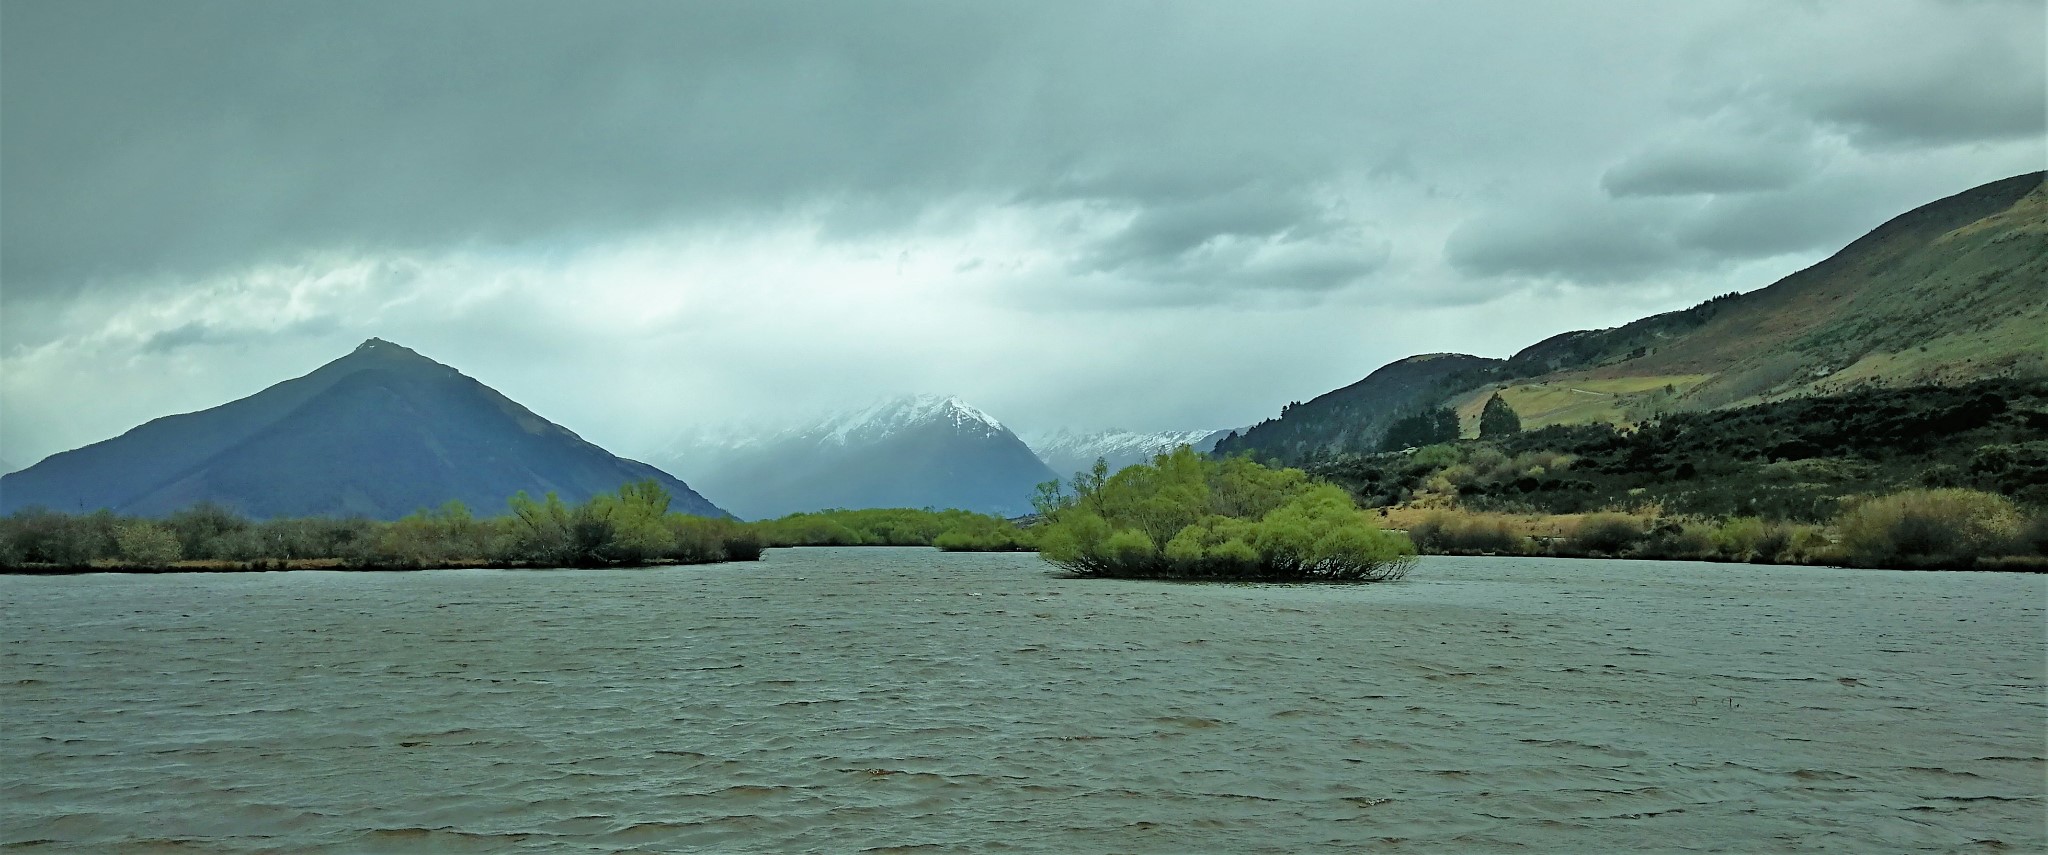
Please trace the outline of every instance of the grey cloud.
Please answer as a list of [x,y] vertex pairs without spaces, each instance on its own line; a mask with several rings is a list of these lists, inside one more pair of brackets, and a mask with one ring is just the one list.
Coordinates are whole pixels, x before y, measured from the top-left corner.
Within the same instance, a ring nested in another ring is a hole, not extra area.
[[1468,275],[1559,278],[1593,284],[1630,281],[1681,262],[1685,253],[1667,229],[1668,206],[1642,202],[1605,205],[1576,202],[1501,209],[1467,222],[1451,232],[1443,251],[1452,267]]
[[1131,224],[1101,243],[1082,264],[1090,271],[1108,272],[1132,266],[1141,266],[1183,257],[1210,242],[1227,238],[1269,239],[1302,229],[1319,231],[1327,228],[1326,213],[1300,194],[1261,187],[1138,208]]
[[[1294,376],[1307,394],[1351,380],[1388,358],[1498,338],[1506,348],[1572,326],[1629,319],[1615,292],[1569,285],[1686,281],[1706,295],[1758,284],[1698,274],[1762,255],[1820,250],[1916,203],[2042,164],[2040,3],[1646,4],[1612,0],[1438,4],[1303,0],[1256,4],[769,0],[687,3],[664,0],[376,0],[282,3],[265,0],[7,0],[0,37],[0,449],[17,461],[256,388],[372,333],[443,355],[547,412],[587,410],[598,431],[663,430],[665,421],[917,382],[1036,404],[1041,423],[1228,424],[1269,412],[1273,376]],[[898,289],[837,262],[896,255],[983,265],[950,282]],[[1227,351],[1232,368],[1190,399],[1171,380]],[[264,334],[264,325],[311,310],[339,319],[321,335]],[[805,301],[866,286],[858,325]],[[419,261],[435,276],[376,269],[361,283],[318,281],[394,258]],[[672,308],[658,327],[620,335],[621,314],[654,303]],[[674,248],[675,277],[636,266],[648,246]],[[755,238],[791,252],[754,265]],[[586,378],[642,371],[594,392]],[[1336,368],[1327,342],[1355,347]],[[162,383],[165,363],[191,382]]]
[[1763,33],[1730,31],[1701,52],[1701,65],[1691,71],[1699,101],[1768,114],[1788,111],[1845,136],[1858,148],[1881,151],[1991,142],[2037,140],[2048,134],[2048,6],[2037,2],[1867,2],[1850,6],[1808,5],[1787,8],[1782,24]]
[[1905,182],[1887,182],[1880,170],[1838,170],[1818,177],[1809,185],[1790,191],[1714,198],[1673,224],[1674,240],[1708,257],[1738,260],[1801,252],[1824,252],[1838,249],[1896,215],[1995,176],[1918,175]]
[[2039,139],[2048,135],[2048,87],[2044,87],[2044,71],[2037,62],[2030,69],[2020,57],[1995,55],[1947,73],[1902,81],[1844,81],[1803,91],[1797,94],[1819,120],[1847,129],[1851,140],[1866,148],[1953,144],[1995,140]]
[[326,336],[341,329],[340,319],[322,315],[273,327],[231,326],[201,321],[194,321],[148,335],[136,349],[140,354],[165,355],[191,347],[241,345],[268,340],[276,336],[313,337]]
[[1478,277],[1520,277],[1589,284],[1631,284],[1662,273],[1707,271],[1747,261],[1797,253],[1821,253],[1838,249],[1893,216],[2000,175],[1968,172],[1913,175],[1903,180],[1890,175],[1890,166],[1865,164],[1859,167],[1827,169],[1799,185],[1778,190],[1721,194],[1704,197],[1615,199],[1606,203],[1574,196],[1541,204],[1505,206],[1460,225],[1445,243],[1444,256],[1454,269]]
[[210,324],[194,321],[150,335],[137,350],[144,354],[160,354],[172,352],[186,347],[220,340],[222,333]]
[[10,5],[4,36],[4,240],[4,277],[12,291],[146,270],[197,271],[303,250],[353,246],[416,247],[634,229],[684,215],[762,209],[835,193],[967,183],[990,152],[964,139],[989,139],[1001,106],[974,98],[1007,45],[1029,40],[1034,21],[1005,10],[920,2],[879,10],[833,5],[800,8],[622,2],[570,6],[557,3],[163,4],[145,2]]
[[1707,123],[1682,129],[1678,135],[1646,147],[1609,168],[1601,178],[1601,187],[1612,196],[1664,196],[1741,193],[1785,188],[1809,176],[1820,166],[1820,158],[1807,135],[1779,130],[1726,129]]
[[[828,237],[916,227],[933,203],[964,197],[1016,202],[1094,198],[1130,206],[1136,219],[1123,237],[1095,248],[1102,267],[1163,266],[1217,236],[1301,234],[1324,223],[1303,190],[1357,177],[1469,188],[1497,174],[1576,156],[1628,110],[1646,124],[1661,96],[1652,85],[1612,86],[1588,100],[1577,64],[1530,65],[1526,46],[1633,31],[1632,6],[1592,6],[1569,15],[1507,2],[1483,10],[1308,1],[1266,7],[952,3],[918,0],[862,4],[366,0],[358,3],[80,1],[12,4],[0,39],[1,274],[10,303],[159,272],[173,279],[321,250],[430,250],[451,245],[586,241],[671,224],[813,214]],[[1811,115],[1876,136],[2016,134],[2039,125],[2039,59],[2020,47],[1986,53],[1982,63],[1917,62],[1898,70],[1869,59],[1823,75],[1803,63],[1805,43],[1757,49],[1697,72],[1731,97],[1800,102]],[[1650,150],[1613,168],[1609,183],[1619,195],[1768,188],[1796,179],[1796,163],[1737,164],[1729,151]],[[1514,44],[1447,54],[1436,34],[1462,32],[1476,13],[1519,35]],[[1674,32],[1720,13],[1660,9],[1639,14]],[[1538,124],[1585,127],[1584,133],[1499,133]]]

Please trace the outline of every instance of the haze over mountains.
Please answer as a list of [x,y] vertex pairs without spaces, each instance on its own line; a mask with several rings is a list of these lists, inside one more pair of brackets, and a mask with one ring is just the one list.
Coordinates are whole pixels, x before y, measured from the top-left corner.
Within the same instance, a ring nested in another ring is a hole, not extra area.
[[1474,435],[1480,409],[1496,392],[1518,412],[1524,428],[1596,422],[1633,423],[1667,412],[1707,410],[1871,387],[1961,383],[1992,377],[2048,378],[2048,186],[2037,172],[1999,180],[1922,206],[1887,222],[1825,260],[1756,291],[1721,296],[1685,310],[1655,315],[1616,328],[1562,333],[1501,360],[1454,353],[1412,357],[1383,366],[1358,383],[1283,409],[1281,415],[1220,443],[1217,450],[1298,464],[1320,455],[1377,451],[1393,419],[1441,404],[1455,408],[1466,436]]
[[1079,433],[1064,428],[1025,439],[1027,443],[1052,471],[1066,477],[1091,468],[1097,459],[1104,459],[1112,472],[1135,464],[1149,462],[1154,456],[1172,451],[1185,444],[1201,454],[1211,452],[1218,441],[1231,432],[1227,429],[1211,430],[1136,432],[1118,429]]
[[995,418],[952,395],[914,395],[888,399],[862,409],[838,413],[793,428],[685,434],[649,458],[695,483],[740,517],[752,520],[832,508],[912,507],[957,508],[1004,515],[1026,514],[1036,484],[1056,477],[1012,431]]
[[112,439],[51,456],[28,469],[0,477],[0,513],[38,505],[70,513],[105,508],[126,514],[161,515],[201,502],[213,502],[254,517],[358,515],[389,520],[455,499],[480,512],[497,513],[515,492],[554,493],[573,503],[633,481],[652,479],[670,492],[674,511],[714,516],[725,514],[684,483],[649,465],[616,457],[460,372],[398,345],[373,337],[348,354],[304,376],[276,384],[254,395],[206,410],[156,419]]

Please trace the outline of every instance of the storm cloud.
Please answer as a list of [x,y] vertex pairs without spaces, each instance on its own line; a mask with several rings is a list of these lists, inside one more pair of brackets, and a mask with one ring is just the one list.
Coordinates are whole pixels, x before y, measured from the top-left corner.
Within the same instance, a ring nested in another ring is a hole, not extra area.
[[17,463],[117,433],[142,419],[243,396],[378,334],[454,364],[592,438],[631,454],[684,424],[901,391],[955,392],[1022,426],[1182,428],[1242,425],[1413,352],[1459,349],[1500,356],[1538,338],[1765,285],[1903,210],[1978,183],[2043,167],[2047,66],[2042,5],[2033,2],[1382,4],[508,2],[8,2],[0,41],[0,454]]

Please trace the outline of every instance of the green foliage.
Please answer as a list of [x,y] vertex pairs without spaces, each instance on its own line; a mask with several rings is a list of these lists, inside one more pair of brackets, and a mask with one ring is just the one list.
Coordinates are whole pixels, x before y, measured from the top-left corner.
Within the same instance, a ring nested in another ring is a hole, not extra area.
[[475,520],[461,502],[449,502],[437,511],[420,511],[385,526],[375,541],[370,554],[380,556],[390,563],[405,566],[431,566],[503,553],[502,534],[494,523]]
[[740,522],[667,513],[670,497],[656,482],[646,480],[574,507],[551,494],[538,501],[519,493],[509,501],[510,515],[479,519],[458,501],[388,523],[359,519],[280,519],[252,522],[216,505],[201,505],[173,514],[162,522],[119,517],[105,510],[77,517],[33,508],[0,520],[0,566],[74,568],[109,566],[159,570],[179,560],[281,567],[287,561],[323,561],[351,567],[406,568],[445,566],[599,566],[758,560],[764,545],[758,533]]
[[1698,560],[1718,556],[1715,537],[1718,528],[1691,521],[1666,521],[1649,528],[1636,550],[1640,556],[1682,560]]
[[956,522],[934,539],[932,545],[945,551],[993,552],[1000,551],[1030,551],[1035,549],[1035,540],[1029,533],[1018,528],[1007,520],[990,516],[978,516]]
[[1566,539],[1566,545],[1570,550],[1584,554],[1619,556],[1629,551],[1641,541],[1645,533],[1639,520],[1624,514],[1592,514],[1580,520],[1576,528]]
[[1410,530],[1409,535],[1419,550],[1432,554],[1514,554],[1526,551],[1525,539],[1517,535],[1507,520],[1495,515],[1440,512],[1429,516]]
[[250,526],[250,522],[227,508],[210,502],[204,502],[171,514],[165,522],[180,540],[182,556],[192,560],[218,560],[235,558],[236,543]]
[[1481,412],[1479,419],[1479,434],[1481,438],[1491,439],[1503,437],[1521,432],[1521,423],[1516,411],[1496,392],[1488,399]]
[[1397,419],[1389,427],[1381,445],[1382,450],[1394,451],[1440,443],[1456,442],[1460,434],[1458,417],[1454,411],[1447,407],[1436,407]]
[[778,547],[801,546],[935,546],[952,551],[1010,551],[1031,549],[1029,536],[1001,517],[961,510],[895,509],[832,510],[794,514],[753,524],[767,544]]
[[1243,458],[1209,459],[1184,448],[1110,475],[1075,479],[1074,495],[1052,512],[1038,532],[1040,554],[1049,562],[1082,576],[1250,581],[1377,581],[1401,577],[1415,552],[1405,538],[1374,527],[1341,489],[1310,482],[1300,470],[1266,468]]
[[182,558],[182,548],[177,536],[164,527],[145,521],[134,521],[121,524],[116,528],[115,538],[120,558],[143,567],[164,567]]
[[1836,523],[1843,550],[1852,563],[1875,567],[1970,567],[1980,559],[2029,549],[2019,542],[2022,520],[2013,503],[1999,495],[1961,489],[1911,490],[1862,502],[1845,513]]

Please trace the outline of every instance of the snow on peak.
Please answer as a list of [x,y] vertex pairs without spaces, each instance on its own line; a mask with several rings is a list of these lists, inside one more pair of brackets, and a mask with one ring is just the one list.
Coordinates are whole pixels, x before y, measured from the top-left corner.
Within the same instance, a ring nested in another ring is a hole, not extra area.
[[1006,430],[999,420],[953,395],[920,394],[903,396],[880,401],[865,408],[834,416],[821,423],[818,430],[826,441],[842,444],[881,439],[909,427],[932,423],[950,424],[957,430],[995,436]]
[[962,434],[994,438],[1008,433],[1008,429],[991,415],[953,395],[920,394],[887,398],[866,406],[811,420],[778,426],[739,423],[709,424],[681,431],[668,444],[649,453],[650,460],[686,468],[703,461],[722,459],[742,450],[762,448],[786,442],[846,446],[878,441],[907,430],[933,424],[945,425]]
[[1144,432],[1114,429],[1083,433],[1063,428],[1051,432],[1035,435],[1027,440],[1027,444],[1046,464],[1057,472],[1068,473],[1089,468],[1098,457],[1106,460],[1112,470],[1148,461],[1155,456],[1187,444],[1203,454],[1213,450],[1216,440],[1226,431],[1210,430],[1195,430]]

